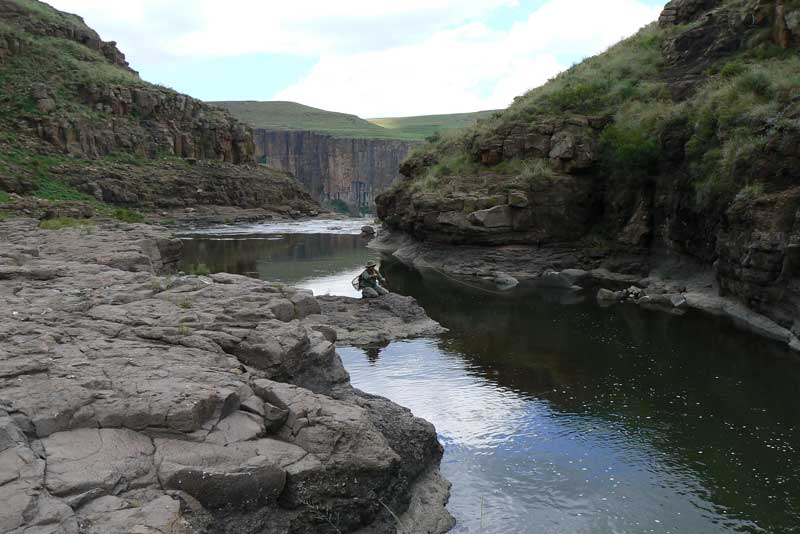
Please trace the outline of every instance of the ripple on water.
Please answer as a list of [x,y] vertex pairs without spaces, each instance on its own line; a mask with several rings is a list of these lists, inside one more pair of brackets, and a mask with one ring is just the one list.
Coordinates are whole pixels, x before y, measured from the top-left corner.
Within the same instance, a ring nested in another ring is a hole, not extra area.
[[548,401],[503,387],[479,375],[463,358],[444,349],[441,340],[415,340],[392,343],[382,351],[378,360],[370,362],[360,349],[344,348],[339,350],[355,386],[390,398],[435,424],[446,451],[442,464],[443,474],[454,483],[449,507],[459,522],[454,533],[574,533],[762,532],[753,521],[736,517],[712,502],[712,495],[683,459],[677,459],[653,446],[663,428],[630,429],[624,421],[615,422],[589,414],[559,410]]
[[[780,534],[800,532],[800,429],[796,393],[800,388],[800,366],[773,352],[767,342],[736,332],[728,325],[698,316],[672,317],[623,306],[602,310],[576,299],[567,307],[530,294],[492,297],[387,262],[384,267],[395,291],[414,296],[431,316],[452,330],[443,338],[392,343],[379,353],[339,348],[355,386],[390,398],[435,424],[446,450],[441,470],[454,483],[449,508],[459,521],[455,533],[573,533],[602,534],[679,533],[716,534],[740,532]],[[317,293],[347,294],[350,280],[373,255],[357,235],[364,221],[316,221],[223,230],[217,243],[214,230],[186,243],[184,265],[204,263],[213,271],[237,272],[313,289]]]

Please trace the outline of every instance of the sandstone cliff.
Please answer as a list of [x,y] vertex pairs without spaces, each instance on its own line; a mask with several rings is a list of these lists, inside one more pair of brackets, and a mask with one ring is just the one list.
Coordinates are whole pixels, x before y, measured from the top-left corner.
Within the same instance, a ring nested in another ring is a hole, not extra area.
[[358,138],[343,138],[313,131],[255,129],[256,158],[268,166],[292,173],[316,200],[326,202],[341,200],[354,207],[371,207],[375,197],[386,189],[400,177],[399,166],[416,143],[402,140]]
[[[284,174],[257,167],[252,130],[222,110],[167,88],[150,84],[140,79],[113,42],[105,42],[78,17],[60,12],[36,0],[0,0],[0,147],[5,156],[0,157],[0,189],[27,195],[40,189],[44,180],[52,179],[74,186],[70,177],[52,171],[53,164],[81,158],[123,177],[131,192],[124,201],[136,203],[138,198],[150,195],[166,200],[169,190],[158,191],[158,183],[139,184],[150,174],[147,163],[168,159],[205,160],[242,167],[251,165],[253,170],[229,171],[225,175],[243,174],[250,177],[240,186],[231,181],[226,187],[238,189],[236,193],[217,197],[205,196],[204,202],[226,204],[234,197],[250,205],[257,201],[245,198],[252,187],[260,205],[285,202],[274,194],[282,183],[292,183]],[[296,209],[307,211],[313,208],[313,201],[297,186],[292,194]],[[195,189],[209,189],[204,182],[213,181],[220,166],[202,166],[193,174],[198,175],[205,169],[207,177]],[[94,195],[104,189],[104,177],[98,176],[94,182],[82,188],[83,192]],[[98,198],[110,196],[100,192]]]
[[377,199],[379,216],[389,225],[419,239],[442,243],[490,245],[518,243],[542,248],[544,257],[556,250],[569,250],[547,269],[604,267],[641,277],[659,266],[665,257],[690,259],[699,268],[713,269],[719,293],[737,299],[798,335],[800,331],[800,48],[800,4],[792,0],[674,0],[667,5],[659,21],[601,55],[570,69],[541,88],[518,98],[508,110],[459,136],[451,136],[415,151],[401,168],[406,178],[393,190]]

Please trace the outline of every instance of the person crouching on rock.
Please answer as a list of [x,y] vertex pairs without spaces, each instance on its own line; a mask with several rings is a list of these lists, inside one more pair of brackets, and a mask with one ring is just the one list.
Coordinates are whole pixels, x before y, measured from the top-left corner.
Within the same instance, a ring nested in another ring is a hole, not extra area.
[[386,284],[386,280],[380,273],[374,261],[370,261],[366,264],[366,268],[359,277],[359,288],[362,292],[362,298],[376,298],[389,293],[390,292],[381,285]]

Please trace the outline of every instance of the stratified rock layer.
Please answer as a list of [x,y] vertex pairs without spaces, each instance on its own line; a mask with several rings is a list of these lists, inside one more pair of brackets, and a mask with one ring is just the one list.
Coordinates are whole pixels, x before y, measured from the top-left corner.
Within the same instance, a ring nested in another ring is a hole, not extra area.
[[[548,270],[604,268],[640,279],[656,274],[667,261],[681,260],[696,270],[710,272],[716,298],[728,297],[777,324],[790,341],[800,336],[800,104],[795,87],[787,88],[788,97],[764,96],[775,111],[757,118],[723,100],[715,104],[720,112],[742,115],[728,131],[720,118],[703,133],[701,118],[669,112],[657,134],[635,139],[615,137],[615,127],[626,128],[616,113],[637,98],[600,108],[604,116],[581,113],[581,102],[556,109],[547,106],[549,90],[571,95],[569,82],[579,83],[568,73],[538,94],[542,99],[528,101],[531,109],[512,108],[492,122],[467,132],[452,146],[441,144],[415,152],[400,168],[406,179],[376,200],[378,216],[390,227],[429,244],[397,250],[399,255],[413,255],[416,262],[442,263],[456,273],[492,271],[485,259],[508,255],[510,260],[496,259],[494,269],[510,272],[508,268],[540,274]],[[658,102],[672,110],[703,108],[706,88],[725,83],[725,74],[713,74],[747,64],[761,77],[781,71],[775,57],[786,59],[794,76],[800,39],[800,4],[782,0],[672,0],[665,8],[658,24],[640,35],[658,35],[658,72],[646,82],[660,84],[664,91]],[[729,161],[725,170],[701,165],[720,157],[721,146],[730,151],[742,150],[741,132],[755,140],[757,148]],[[651,141],[657,154],[649,164],[623,169],[625,161],[603,155],[631,150],[641,156]],[[453,153],[469,162],[463,175],[443,171]],[[438,244],[494,247],[483,254],[457,253]],[[602,61],[625,61],[619,49],[610,49]],[[708,131],[717,143],[697,144]],[[501,172],[503,167],[523,170]],[[645,83],[633,76],[630,83]]]
[[37,0],[0,0],[0,132],[0,152],[14,155],[3,159],[0,191],[28,195],[60,187],[55,196],[63,196],[63,182],[106,203],[147,208],[163,208],[204,205],[270,209],[283,214],[314,212],[319,206],[289,174],[256,165],[253,131],[226,111],[165,87],[142,81],[113,42],[105,42],[77,16],[61,12]]
[[[0,223],[0,299],[3,303],[0,325],[0,500],[0,533],[107,533],[111,532],[234,533],[396,532],[397,526],[388,509],[415,520],[413,532],[444,532],[453,522],[443,508],[448,485],[435,474],[442,451],[432,426],[389,401],[353,390],[333,344],[311,323],[321,307],[312,294],[235,275],[162,277],[153,273],[174,267],[180,248],[164,231],[141,225],[41,232],[31,219]],[[417,489],[440,497],[436,505],[414,496]]]
[[271,167],[292,173],[306,188],[313,198],[320,201],[342,200],[353,206],[369,206],[373,204],[375,196],[384,191],[396,180],[400,178],[399,166],[415,143],[401,140],[354,138],[338,138],[320,132],[304,131],[255,129],[256,158]]

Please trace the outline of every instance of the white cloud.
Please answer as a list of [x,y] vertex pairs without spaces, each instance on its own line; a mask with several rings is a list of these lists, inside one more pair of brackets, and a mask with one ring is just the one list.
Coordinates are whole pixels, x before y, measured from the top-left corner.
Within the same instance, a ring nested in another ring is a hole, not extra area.
[[581,57],[596,54],[655,19],[660,9],[648,7],[636,0],[551,0],[526,20],[515,24],[506,32],[492,31],[479,23],[468,24],[454,30],[440,31],[420,42],[372,52],[345,54],[325,54],[306,77],[275,95],[276,99],[298,101],[321,108],[354,112],[365,117],[442,113],[506,107],[518,95],[541,84],[569,65],[561,65],[556,57]]
[[500,6],[516,6],[519,0],[305,0],[281,1],[245,0],[141,0],[121,3],[104,0],[50,0],[55,7],[84,15],[89,25],[98,29],[104,38],[118,40],[134,68],[182,58],[228,57],[257,53],[279,53],[318,58],[317,63],[301,80],[274,95],[266,94],[261,98],[293,100],[321,108],[373,116],[443,113],[505,107],[515,96],[542,83],[564,68],[569,59],[596,54],[656,18],[660,9],[646,6],[641,0],[550,0],[527,18],[500,32],[478,22]]
[[415,40],[442,28],[481,16],[500,6],[515,6],[518,0],[352,0],[342,1],[320,0],[143,0],[125,2],[102,0],[48,0],[55,8],[84,15],[89,25],[99,30],[106,39],[112,38],[118,41],[135,62],[184,57],[219,57],[256,53],[282,53],[314,55],[333,50],[352,50],[379,49]]

